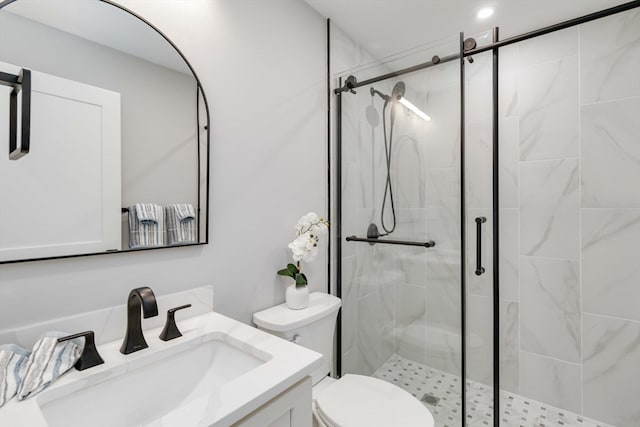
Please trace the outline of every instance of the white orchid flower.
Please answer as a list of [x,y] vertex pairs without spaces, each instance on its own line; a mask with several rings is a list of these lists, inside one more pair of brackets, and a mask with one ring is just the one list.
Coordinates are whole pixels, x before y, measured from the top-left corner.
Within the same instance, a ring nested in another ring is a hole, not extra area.
[[302,286],[306,285],[306,278],[301,272],[300,261],[312,262],[318,254],[318,249],[319,235],[326,234],[330,224],[313,212],[309,212],[300,218],[295,227],[297,236],[295,240],[287,245],[292,252],[292,258],[296,265],[291,265],[284,269],[279,271],[278,274],[293,277],[296,281],[296,286],[298,286],[298,276],[302,276],[304,280]]

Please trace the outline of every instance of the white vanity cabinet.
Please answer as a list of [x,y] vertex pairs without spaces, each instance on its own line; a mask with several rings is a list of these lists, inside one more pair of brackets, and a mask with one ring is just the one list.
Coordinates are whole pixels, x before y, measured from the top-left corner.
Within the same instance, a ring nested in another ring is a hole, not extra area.
[[232,426],[236,427],[311,427],[312,423],[312,384],[311,377],[307,377],[302,380],[239,421]]

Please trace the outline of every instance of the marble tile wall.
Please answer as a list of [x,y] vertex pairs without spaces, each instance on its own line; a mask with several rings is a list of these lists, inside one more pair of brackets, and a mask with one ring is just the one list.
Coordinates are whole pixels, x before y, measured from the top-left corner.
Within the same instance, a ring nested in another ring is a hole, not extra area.
[[640,426],[640,406],[636,402],[640,389],[640,265],[636,247],[640,237],[640,64],[640,13],[637,9],[507,47],[501,50],[501,120],[500,223],[501,231],[501,303],[501,386],[506,390],[619,427]]
[[[640,426],[640,407],[635,400],[640,393],[640,271],[636,247],[640,235],[640,90],[640,11],[634,10],[503,48],[500,57],[500,299],[501,388],[620,427]],[[456,149],[459,138],[457,80],[444,64],[406,82],[415,103],[435,118],[427,127],[407,116],[397,123],[392,174],[396,187],[398,237],[429,238],[438,242],[433,250],[361,245],[343,245],[343,360],[345,372],[371,374],[393,353],[448,372],[459,373],[459,258],[459,160]],[[351,97],[353,116],[343,116],[343,141],[353,141],[343,150],[343,234],[364,234],[369,223],[379,221],[385,174],[380,108],[366,93]],[[487,91],[471,91],[468,105],[469,171],[467,220],[490,213],[490,127],[487,121]],[[488,275],[468,277],[471,326],[469,375],[478,381],[490,384],[492,373],[485,369],[490,356],[491,283]],[[469,69],[469,79],[479,85],[491,76],[480,55]],[[473,271],[475,245],[470,245],[468,271]],[[395,82],[379,83],[381,91],[389,92]]]

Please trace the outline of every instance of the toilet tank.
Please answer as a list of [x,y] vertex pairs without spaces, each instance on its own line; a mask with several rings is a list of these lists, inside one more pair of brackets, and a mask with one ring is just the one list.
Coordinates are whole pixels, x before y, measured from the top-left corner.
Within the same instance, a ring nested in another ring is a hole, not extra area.
[[314,385],[330,373],[332,365],[334,337],[337,316],[341,303],[339,298],[325,293],[315,292],[309,295],[309,304],[305,309],[293,310],[287,307],[284,303],[253,314],[253,321],[260,329],[313,350],[323,355],[322,365],[311,374]]

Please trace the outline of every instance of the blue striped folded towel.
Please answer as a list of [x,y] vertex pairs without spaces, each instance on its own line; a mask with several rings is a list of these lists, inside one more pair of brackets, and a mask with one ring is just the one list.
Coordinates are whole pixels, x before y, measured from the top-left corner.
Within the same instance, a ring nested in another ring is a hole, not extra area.
[[0,408],[8,401],[15,396],[20,386],[26,370],[27,361],[29,357],[29,351],[19,346],[12,344],[0,345]]
[[197,225],[195,219],[195,208],[190,204],[185,203],[183,204],[173,204],[166,207],[167,239],[170,245],[197,243]]
[[165,245],[165,229],[164,210],[161,206],[151,203],[137,203],[129,208],[129,244],[130,248],[150,247],[156,247]]
[[139,222],[143,224],[154,223],[158,223],[158,214],[159,206],[155,204],[151,203],[135,203],[135,208],[136,214]]
[[56,342],[58,338],[70,335],[62,332],[47,332],[37,341],[29,358],[26,364],[26,371],[21,384],[17,393],[17,399],[22,400],[33,396],[43,390],[59,377],[73,367],[80,356],[84,343],[80,338],[60,343]]
[[170,206],[172,206],[175,210],[177,218],[181,221],[189,220],[195,219],[195,211],[194,207],[190,204],[174,204]]

